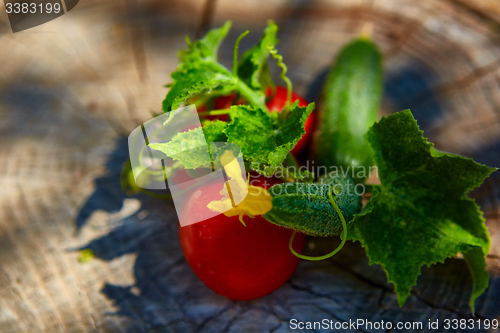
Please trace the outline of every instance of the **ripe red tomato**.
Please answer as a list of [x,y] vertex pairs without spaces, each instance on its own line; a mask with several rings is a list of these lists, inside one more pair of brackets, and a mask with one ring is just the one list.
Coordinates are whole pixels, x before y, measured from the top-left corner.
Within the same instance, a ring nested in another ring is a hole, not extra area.
[[[245,216],[246,227],[242,225],[237,216],[231,218],[221,214],[207,220],[179,228],[180,243],[187,262],[198,277],[211,289],[217,293],[235,300],[248,300],[258,298],[273,292],[286,282],[296,269],[300,260],[289,251],[288,244],[293,231],[270,223],[260,216],[253,218]],[[220,199],[220,183],[210,183],[193,191],[184,203],[181,215],[195,218],[199,214],[208,209],[207,204],[212,201]],[[297,232],[293,246],[297,252],[302,253],[304,245],[305,235]],[[267,188],[271,185],[268,179],[261,177],[257,181],[253,181],[253,185]],[[267,179],[267,185],[263,183]]]
[[[282,86],[276,86],[275,94],[271,96],[272,91],[269,87],[266,91],[266,96],[272,97],[267,101],[266,105],[270,111],[276,111],[280,112],[285,105],[287,101],[287,88]],[[311,113],[305,124],[305,129],[306,133],[298,142],[291,152],[294,154],[301,152],[307,145],[311,138],[313,134],[315,118],[314,113]],[[292,103],[298,100],[301,107],[306,106],[309,104],[303,97],[293,91],[291,98]]]

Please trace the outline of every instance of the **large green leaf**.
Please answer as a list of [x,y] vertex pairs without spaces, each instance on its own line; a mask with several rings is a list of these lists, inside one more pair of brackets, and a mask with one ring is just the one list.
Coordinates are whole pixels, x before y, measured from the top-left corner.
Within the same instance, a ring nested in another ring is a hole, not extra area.
[[247,161],[260,163],[274,168],[282,163],[288,153],[295,145],[305,132],[304,127],[305,122],[314,108],[314,103],[309,104],[307,107],[299,107],[296,101],[291,107],[290,112],[290,116],[283,122],[278,121],[277,113],[270,113],[265,110],[245,105],[231,106],[231,115],[232,121],[225,131],[229,141],[238,145]]
[[381,185],[375,187],[372,199],[349,227],[349,237],[354,240],[359,240],[365,247],[371,263],[381,264],[388,276],[388,281],[394,284],[400,305],[404,304],[420,273],[421,266],[443,262],[446,258],[462,253],[468,261],[473,273],[474,283],[470,304],[473,310],[475,298],[483,292],[487,286],[488,274],[485,268],[485,260],[490,244],[490,238],[480,210],[474,201],[468,198],[466,193],[481,184],[485,178],[496,169],[481,165],[468,158],[446,153],[437,152],[423,135],[410,111],[406,110],[382,119],[370,128],[365,137],[373,150],[375,162],[378,166]]

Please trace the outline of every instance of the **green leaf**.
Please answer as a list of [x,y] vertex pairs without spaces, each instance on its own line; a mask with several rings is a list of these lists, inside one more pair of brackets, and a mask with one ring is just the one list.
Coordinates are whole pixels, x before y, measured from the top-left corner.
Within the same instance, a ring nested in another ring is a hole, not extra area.
[[423,135],[410,111],[406,110],[384,118],[372,126],[365,136],[373,151],[375,161],[378,166],[381,185],[374,187],[373,197],[360,214],[356,215],[354,221],[349,228],[349,239],[359,240],[366,249],[371,264],[376,263],[381,265],[387,273],[389,282],[394,284],[400,306],[404,304],[420,273],[421,266],[444,262],[446,258],[462,253],[467,258],[474,277],[474,285],[470,303],[473,310],[474,299],[486,289],[488,276],[485,266],[485,258],[490,248],[490,238],[480,210],[474,201],[468,198],[466,193],[478,186],[496,169],[481,165],[470,159],[456,155],[436,151]]
[[238,75],[246,84],[254,89],[262,89],[263,84],[267,84],[271,81],[267,61],[270,54],[268,47],[268,45],[274,46],[278,44],[278,40],[276,37],[278,31],[278,27],[274,22],[270,20],[266,29],[258,44],[254,46],[243,54],[238,67]]
[[267,162],[267,156],[276,146],[274,140],[274,120],[270,113],[262,109],[253,107],[246,105],[231,106],[231,117],[232,121],[226,130],[226,134],[230,142],[239,145],[246,160],[251,161],[260,161],[263,163]]
[[188,48],[185,50],[181,50],[179,54],[180,62],[177,69],[180,71],[187,68],[192,68],[204,63],[218,63],[218,50],[220,45],[227,35],[232,25],[231,21],[227,21],[222,27],[210,30],[202,39],[192,42],[186,37],[186,40],[188,44]]
[[475,299],[481,295],[487,288],[489,283],[489,276],[486,263],[484,259],[485,255],[482,249],[476,247],[469,251],[464,253],[464,257],[469,266],[469,268],[472,274],[473,282],[473,288],[469,303],[472,313],[475,313],[475,307],[474,303]]
[[180,133],[177,135],[170,141],[166,143],[150,143],[148,147],[162,152],[169,157],[180,162],[186,169],[195,169],[199,167],[210,165],[210,157],[208,147],[201,127],[189,131]]
[[336,211],[329,201],[328,196],[329,191],[332,190],[333,198],[340,209],[346,221],[351,221],[355,213],[359,212],[361,208],[361,195],[356,194],[355,183],[349,176],[336,175],[332,177],[326,176],[321,177],[317,183],[308,184],[304,183],[285,183],[275,185],[269,189],[272,199],[273,209],[262,216],[270,222],[285,227],[300,231],[309,235],[326,237],[340,234],[342,230],[340,219]]
[[171,88],[162,104],[162,109],[166,112],[176,109],[193,97],[199,95],[206,93],[210,93],[215,89],[223,87],[226,89],[235,89],[236,86],[234,78],[227,74],[215,72],[211,69],[203,66],[202,68],[190,69],[181,73],[177,72],[172,76],[177,78],[176,82]]
[[285,121],[279,124],[275,129],[275,140],[277,148],[268,155],[268,163],[273,167],[278,165],[285,159],[287,154],[292,150],[300,139],[305,133],[304,125],[309,116],[315,107],[315,103],[311,103],[306,107],[298,107],[298,101],[291,105],[288,117]]
[[238,145],[247,161],[261,163],[275,168],[282,163],[288,153],[296,144],[305,132],[304,127],[305,122],[314,108],[314,103],[309,104],[307,107],[298,107],[298,101],[291,106],[290,116],[283,122],[278,122],[277,113],[269,113],[268,111],[246,105],[231,106],[231,115],[232,121],[225,131],[229,141]]
[[199,127],[185,132],[178,133],[171,141],[164,143],[150,143],[148,147],[162,152],[169,157],[180,162],[186,169],[194,169],[202,167],[212,167],[210,155],[210,142],[224,142],[226,138],[224,131],[227,125],[225,122],[217,121],[206,123],[203,128]]
[[203,130],[205,137],[207,143],[214,142],[223,142],[227,141],[227,138],[225,133],[224,132],[227,127],[227,123],[223,121],[217,120],[213,120],[215,121],[208,121],[204,122],[203,126]]
[[214,93],[219,94],[221,90],[226,94],[232,91],[236,91],[240,94],[251,104],[265,109],[264,95],[262,91],[252,89],[234,75],[228,69],[218,62],[218,50],[221,43],[226,36],[232,24],[228,21],[221,28],[210,30],[203,39],[192,42],[188,39],[186,39],[188,45],[187,49],[181,51],[179,55],[179,63],[176,71],[171,74],[173,82],[167,85],[170,89],[162,103],[162,108],[165,113],[176,109],[193,97],[198,95]]
[[210,30],[205,37],[192,43],[187,37],[188,48],[179,52],[179,63],[176,71],[171,74],[171,78],[175,81],[169,85],[171,88],[162,104],[163,110],[167,112],[177,108],[192,97],[199,94],[204,93],[221,86],[228,84],[235,79],[231,77],[229,71],[217,63],[218,54],[218,49],[231,27],[231,22],[227,21],[221,28]]

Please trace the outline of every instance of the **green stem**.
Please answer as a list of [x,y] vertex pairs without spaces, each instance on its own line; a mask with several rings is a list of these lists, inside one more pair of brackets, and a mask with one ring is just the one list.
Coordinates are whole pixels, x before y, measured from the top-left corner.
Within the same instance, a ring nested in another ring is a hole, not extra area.
[[237,39],[234,46],[233,53],[233,75],[237,77],[238,73],[238,51],[240,42],[244,36],[245,37],[249,32],[249,30],[243,32]]
[[236,76],[233,75],[227,68],[220,64],[216,63],[209,63],[215,70],[223,73],[234,78],[237,89],[240,93],[246,100],[250,104],[255,107],[261,108],[266,111],[269,111],[262,96],[258,94],[254,91]]
[[219,110],[215,110],[203,112],[199,112],[198,115],[202,117],[203,116],[214,116],[221,115],[230,114],[231,110],[229,109],[223,109]]
[[262,109],[266,111],[269,111],[265,103],[264,98],[259,97],[259,96],[242,81],[238,79],[237,80],[236,85],[241,94],[250,104],[254,106]]
[[333,187],[329,192],[329,199],[332,205],[341,219],[343,229],[341,236],[341,243],[336,249],[331,252],[327,254],[322,256],[314,257],[302,255],[296,252],[293,248],[293,241],[296,233],[295,229],[290,240],[289,247],[291,252],[296,256],[302,259],[313,261],[318,261],[330,258],[337,253],[342,249],[347,239],[347,227],[345,219],[337,204],[335,202],[332,196]]

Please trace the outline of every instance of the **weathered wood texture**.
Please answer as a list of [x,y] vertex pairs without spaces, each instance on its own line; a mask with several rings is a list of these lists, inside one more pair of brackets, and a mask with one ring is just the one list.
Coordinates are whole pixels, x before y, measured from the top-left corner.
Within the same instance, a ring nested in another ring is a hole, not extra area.
[[[184,44],[184,33],[194,37],[202,12],[202,1],[106,1],[83,0],[72,12],[54,21],[25,32],[11,34],[5,11],[0,11],[0,297],[0,332],[221,332],[288,331],[288,319],[315,320],[325,318],[342,321],[359,318],[396,321],[423,321],[448,318],[470,318],[467,303],[471,282],[465,263],[457,258],[424,270],[406,305],[400,309],[380,267],[371,267],[359,244],[350,244],[334,259],[317,263],[303,262],[286,286],[269,296],[250,302],[232,302],[209,291],[191,272],[180,252],[176,232],[176,216],[170,203],[144,197],[126,199],[119,186],[118,177],[122,162],[127,158],[126,134],[149,117],[149,110],[159,111],[170,72],[176,67],[176,53]],[[386,74],[385,114],[410,107],[427,135],[442,150],[468,155],[490,165],[500,166],[500,6],[497,1],[478,0],[256,1],[218,0],[213,11],[212,24],[217,25],[229,18],[236,22],[229,41],[248,28],[253,33],[243,40],[242,48],[257,40],[268,18],[276,19],[280,27],[280,51],[284,56],[297,91],[315,100],[324,73],[340,46],[356,35],[364,22],[374,23],[374,38],[384,51]],[[493,240],[488,262],[491,275],[490,288],[477,302],[477,318],[494,318],[500,315],[500,273],[499,178],[497,174],[473,194],[485,211]],[[91,247],[100,259],[79,265],[75,248]],[[230,41],[222,47],[221,58],[229,64],[232,50]],[[317,240],[314,251],[321,252],[333,245]],[[141,210],[131,215],[126,213],[139,203]]]

